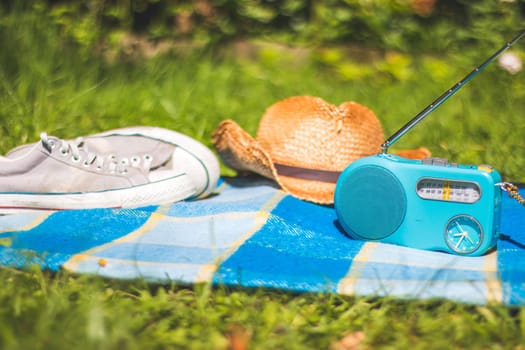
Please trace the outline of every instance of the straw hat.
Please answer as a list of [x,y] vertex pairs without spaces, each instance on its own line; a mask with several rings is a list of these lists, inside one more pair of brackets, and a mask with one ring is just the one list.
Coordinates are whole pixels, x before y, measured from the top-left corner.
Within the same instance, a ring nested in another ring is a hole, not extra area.
[[[379,153],[384,137],[380,122],[371,110],[357,102],[345,102],[338,106],[330,104],[318,97],[304,96],[296,96],[279,101],[268,108],[262,117],[255,140],[232,120],[223,120],[213,132],[212,139],[215,147],[224,163],[228,166],[240,172],[253,172],[276,181],[283,190],[300,199],[322,204],[332,204],[336,182],[339,175],[350,163],[359,158]],[[422,158],[431,154],[425,148],[404,154],[414,158]]]

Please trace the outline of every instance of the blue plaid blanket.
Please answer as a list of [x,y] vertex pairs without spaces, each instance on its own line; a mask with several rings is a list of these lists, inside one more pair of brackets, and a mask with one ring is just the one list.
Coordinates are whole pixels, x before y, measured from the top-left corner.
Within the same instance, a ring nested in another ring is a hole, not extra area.
[[202,282],[237,286],[274,288],[292,291],[321,292],[368,296],[388,296],[400,298],[446,298],[456,301],[477,304],[494,303],[525,305],[525,207],[505,196],[502,211],[502,235],[496,251],[481,257],[464,257],[379,243],[355,241],[342,234],[334,224],[336,218],[335,209],[298,200],[277,189],[272,182],[261,179],[230,179],[222,182],[214,196],[202,200],[181,202],[165,206],[154,206],[137,209],[98,209],[16,214],[0,216],[0,265],[21,268],[36,264],[45,269],[56,270],[62,269],[81,274],[91,274],[120,279],[142,279],[153,282],[190,284]]

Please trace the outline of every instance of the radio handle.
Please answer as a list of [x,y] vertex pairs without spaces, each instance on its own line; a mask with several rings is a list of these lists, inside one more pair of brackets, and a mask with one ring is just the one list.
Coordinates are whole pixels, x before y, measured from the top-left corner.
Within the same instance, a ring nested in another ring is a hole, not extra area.
[[389,147],[410,130],[429,114],[443,103],[462,87],[472,79],[502,53],[523,37],[525,36],[525,30],[522,30],[516,37],[507,43],[484,62],[472,71],[460,81],[440,96],[418,114],[390,137],[381,145],[381,153],[387,153]]

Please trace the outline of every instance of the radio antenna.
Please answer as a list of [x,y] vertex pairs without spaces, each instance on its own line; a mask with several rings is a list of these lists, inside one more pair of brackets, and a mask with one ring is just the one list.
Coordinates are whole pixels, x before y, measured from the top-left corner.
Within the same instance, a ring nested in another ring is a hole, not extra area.
[[442,104],[462,87],[472,79],[501,54],[509,48],[520,39],[525,36],[525,30],[522,30],[516,37],[507,43],[484,62],[477,67],[461,80],[435,100],[433,102],[420,112],[411,120],[384,142],[381,146],[381,153],[387,153],[389,147],[415,126],[429,114]]

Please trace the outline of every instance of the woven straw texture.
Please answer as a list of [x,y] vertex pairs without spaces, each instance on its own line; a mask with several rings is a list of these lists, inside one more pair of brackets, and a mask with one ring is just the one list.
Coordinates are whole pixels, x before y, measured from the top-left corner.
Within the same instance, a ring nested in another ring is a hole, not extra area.
[[274,164],[317,170],[341,172],[350,163],[356,159],[378,153],[384,137],[380,122],[372,111],[366,107],[355,102],[345,102],[338,107],[328,103],[320,98],[308,96],[295,96],[278,102],[268,108],[262,118],[255,139],[241,129],[235,122],[228,120],[221,122],[213,134],[213,142],[223,162],[230,167],[237,170],[254,172],[277,181],[284,190],[300,199],[322,204],[332,204],[335,187],[335,183],[288,176],[278,174]]
[[380,122],[371,110],[364,106],[354,102],[346,102],[337,107],[326,102],[320,98],[305,96],[299,96],[283,100],[269,107],[261,119],[256,138],[260,145],[269,152],[274,163],[299,166],[303,168],[342,171],[351,162],[362,157],[378,153],[384,137]]

